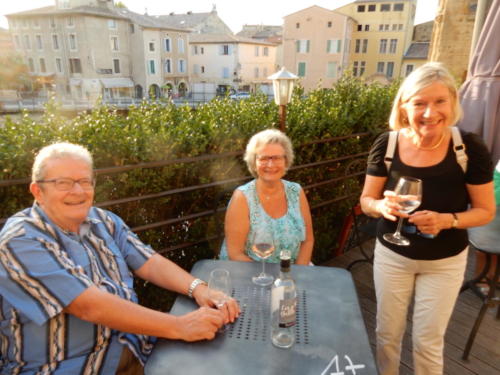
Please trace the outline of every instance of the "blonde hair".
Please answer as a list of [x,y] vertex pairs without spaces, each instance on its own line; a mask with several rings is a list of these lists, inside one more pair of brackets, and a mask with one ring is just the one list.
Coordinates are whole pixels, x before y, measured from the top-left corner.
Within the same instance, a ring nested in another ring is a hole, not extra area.
[[32,182],[43,180],[46,172],[46,166],[49,161],[55,159],[74,159],[81,160],[87,163],[92,171],[93,167],[93,160],[89,151],[83,146],[66,142],[61,142],[52,144],[41,149],[36,156],[32,168]]
[[461,118],[463,114],[454,80],[449,72],[442,63],[434,62],[430,62],[421,66],[414,71],[404,80],[399,89],[394,100],[389,120],[390,127],[394,130],[399,130],[409,126],[407,119],[401,111],[401,106],[409,100],[421,90],[432,84],[437,82],[442,84],[447,87],[452,97],[452,104],[453,118],[449,126],[455,125]]
[[285,152],[286,171],[290,168],[293,163],[294,157],[294,153],[290,139],[282,132],[276,129],[267,129],[253,135],[247,144],[244,159],[252,176],[257,177],[256,166],[256,159],[258,150],[264,146],[271,144],[278,144],[282,146]]

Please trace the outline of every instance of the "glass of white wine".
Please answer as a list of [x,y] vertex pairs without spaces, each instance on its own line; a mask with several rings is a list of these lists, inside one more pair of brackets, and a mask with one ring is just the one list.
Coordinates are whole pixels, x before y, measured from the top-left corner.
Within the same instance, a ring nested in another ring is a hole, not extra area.
[[[398,210],[402,213],[408,214],[410,213],[420,206],[422,197],[422,181],[419,179],[411,177],[401,177],[396,185],[395,192],[398,197],[398,204],[402,207]],[[400,217],[398,223],[397,228],[395,233],[387,233],[383,235],[384,240],[400,246],[409,246],[410,242],[409,239],[401,235],[401,230],[403,221],[403,217]]]
[[260,225],[255,229],[252,241],[252,250],[257,257],[262,260],[262,272],[258,275],[252,278],[253,283],[260,286],[267,286],[271,284],[274,280],[273,276],[265,273],[265,259],[271,256],[275,249],[275,246],[273,237],[272,232],[263,225]]

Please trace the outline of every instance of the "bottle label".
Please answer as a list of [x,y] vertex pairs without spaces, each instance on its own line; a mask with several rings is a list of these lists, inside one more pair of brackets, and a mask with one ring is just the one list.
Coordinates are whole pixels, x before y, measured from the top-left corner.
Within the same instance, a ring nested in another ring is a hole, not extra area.
[[284,328],[293,327],[296,323],[296,308],[297,298],[289,299],[280,300],[279,309],[279,327]]

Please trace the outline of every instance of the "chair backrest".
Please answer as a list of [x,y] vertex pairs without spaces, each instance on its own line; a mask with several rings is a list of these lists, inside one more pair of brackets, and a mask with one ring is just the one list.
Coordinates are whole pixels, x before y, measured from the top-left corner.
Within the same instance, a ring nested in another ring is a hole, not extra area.
[[377,219],[369,217],[362,212],[360,204],[359,203],[353,206],[349,214],[345,217],[338,241],[338,245],[334,252],[333,257],[338,256],[344,253],[350,249],[359,245],[367,240],[376,236],[376,227]]

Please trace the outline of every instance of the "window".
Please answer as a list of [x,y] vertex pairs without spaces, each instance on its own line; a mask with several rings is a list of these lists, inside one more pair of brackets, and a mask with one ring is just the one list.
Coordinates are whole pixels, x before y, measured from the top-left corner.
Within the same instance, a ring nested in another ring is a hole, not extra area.
[[300,23],[296,23],[296,28],[299,29],[300,27]]
[[385,63],[383,62],[378,62],[377,65],[377,73],[382,73],[382,74],[384,73]]
[[201,66],[201,72],[202,74],[205,73],[205,67],[203,66]]
[[394,66],[394,62],[388,62],[387,65],[387,74],[386,72],[387,77],[391,77],[393,76]]
[[256,67],[254,69],[254,78],[258,78],[259,76],[259,69],[260,68]]
[[53,49],[55,50],[59,50],[59,42],[58,35],[54,34],[52,36],[52,41]]
[[16,49],[20,49],[21,45],[20,44],[20,40],[19,35],[14,35],[14,42]]
[[267,67],[264,67],[263,70],[263,74],[262,74],[265,79],[268,75],[268,71]]
[[327,70],[326,74],[328,78],[335,78],[336,76],[337,67],[337,63],[335,62],[328,62],[327,65]]
[[111,29],[116,29],[117,27],[117,23],[115,19],[109,19],[107,23],[108,23],[108,28]]
[[45,60],[44,58],[40,58],[39,60],[40,66],[40,72],[45,73],[46,71],[46,67]]
[[202,54],[203,56],[204,52],[204,47],[200,47],[200,54]]
[[367,53],[368,39],[363,39],[362,52],[363,53]]
[[164,46],[165,52],[171,52],[171,39],[169,38],[165,38],[164,41]]
[[297,40],[296,43],[296,52],[301,53],[308,53],[310,49],[310,41],[308,40]]
[[367,25],[369,24],[365,25],[364,31],[369,31],[369,25]]
[[62,65],[62,61],[61,58],[56,58],[55,60],[55,64],[57,73],[62,73],[63,71]]
[[384,31],[389,31],[390,24],[389,26],[389,24],[385,24],[384,27]]
[[393,5],[393,11],[403,11],[404,9],[404,4],[402,3],[397,3]]
[[29,58],[28,61],[29,71],[33,73],[34,72],[35,72],[34,62],[32,58]]
[[381,39],[380,42],[379,49],[379,53],[386,53],[387,51],[387,39]]
[[113,59],[113,66],[114,72],[115,74],[119,74],[120,72],[120,60],[118,59]]
[[357,8],[357,12],[365,12],[365,5],[358,5]]
[[230,55],[230,46],[226,44],[227,45],[220,45],[220,54],[223,55]]
[[364,74],[365,70],[365,61],[361,61],[360,63],[360,67],[359,76],[362,76]]
[[222,72],[222,78],[229,78],[229,68],[225,67],[223,67]]
[[355,42],[355,53],[360,53],[361,44],[361,40],[360,39],[356,39]]
[[332,27],[332,22],[330,21],[327,22],[327,27],[330,28]]
[[368,12],[372,12],[376,11],[376,5],[368,5]]
[[51,28],[55,28],[56,26],[56,22],[54,17],[50,17],[49,22]]
[[27,49],[31,49],[31,44],[29,35],[24,35],[24,48]]
[[269,49],[268,47],[264,47],[263,50],[263,56],[269,56]]
[[260,47],[259,46],[255,46],[255,50],[254,52],[255,56],[259,56]]
[[179,59],[178,62],[178,72],[181,73],[185,73],[186,71],[186,64],[184,59]]
[[172,73],[171,59],[166,59],[164,63],[164,73]]
[[353,64],[353,76],[357,77],[358,75],[358,61],[354,61]]
[[301,77],[305,77],[306,73],[306,63],[304,62],[299,62],[298,65],[298,76]]
[[69,45],[71,50],[76,50],[77,48],[76,34],[70,34],[69,37]]
[[362,31],[363,29],[363,25],[357,25],[357,31]]
[[193,55],[198,55],[198,47],[197,45],[193,45],[192,47],[192,51]]
[[28,28],[28,21],[25,17],[23,20],[22,18],[22,27],[24,28]]
[[135,33],[135,25],[131,23],[130,25],[129,23],[130,32],[131,34]]
[[381,23],[379,26],[379,31],[383,31],[384,27],[383,23],[382,25]]
[[117,51],[119,50],[118,37],[116,36],[112,36],[110,40],[111,42],[111,50],[113,51]]
[[178,53],[182,54],[185,53],[185,46],[184,39],[180,38],[178,40]]
[[148,70],[149,74],[156,74],[156,71],[155,60],[149,60],[148,65]]
[[381,4],[381,8],[379,9],[383,12],[387,12],[390,11],[390,4]]
[[74,27],[74,20],[72,16],[69,16],[67,19],[67,26],[70,27]]
[[414,67],[414,65],[413,64],[410,64],[406,65],[405,77],[406,76],[407,76],[413,71]]
[[43,48],[42,38],[41,35],[37,35],[35,36],[36,46],[38,50],[42,50]]
[[69,1],[71,0],[59,0],[59,8],[64,9],[68,9],[70,6]]
[[38,20],[38,18],[34,18],[32,22],[33,22],[33,27],[36,28],[40,28],[39,18]]
[[398,31],[402,31],[403,29],[403,24],[398,24]]
[[396,53],[397,48],[397,44],[398,40],[396,39],[392,39],[390,40],[389,53],[394,54]]
[[81,62],[79,58],[70,58],[69,60],[70,72],[71,74],[78,73],[82,73],[82,71]]
[[154,52],[155,50],[155,43],[153,42],[149,42],[149,51]]
[[331,40],[327,40],[327,53],[340,53],[341,51],[341,40],[335,39]]

